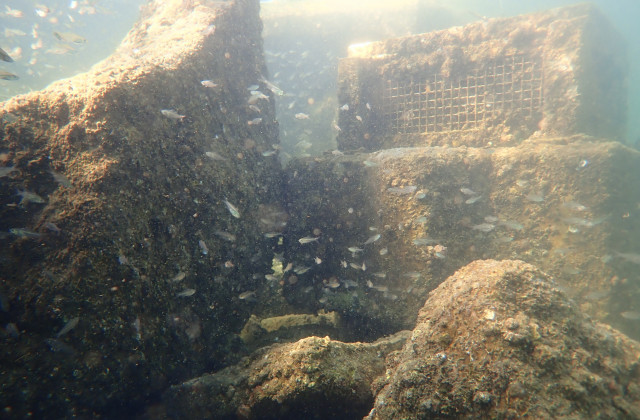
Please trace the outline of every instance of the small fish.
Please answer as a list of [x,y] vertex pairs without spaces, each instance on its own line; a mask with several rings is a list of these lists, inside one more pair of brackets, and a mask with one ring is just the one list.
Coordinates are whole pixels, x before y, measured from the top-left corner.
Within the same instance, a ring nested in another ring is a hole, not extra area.
[[374,167],[378,166],[378,163],[368,160],[366,160],[362,163],[367,167]]
[[80,319],[79,317],[75,317],[68,321],[58,333],[57,332],[56,338],[59,338],[70,332],[72,330],[78,325]]
[[336,122],[333,122],[332,124],[332,128],[336,131],[339,132],[343,131],[342,130]]
[[41,197],[35,193],[24,190],[18,190],[17,195],[21,196],[21,199],[19,203],[21,207],[22,206],[23,206],[30,203],[42,204],[46,201]]
[[375,234],[368,238],[364,243],[364,245],[367,245],[375,242],[381,238],[381,234]]
[[62,232],[60,228],[55,224],[51,222],[46,222],[44,225],[45,228],[50,231],[56,233],[54,234],[59,234]]
[[0,48],[0,60],[7,62],[12,62],[14,61],[7,52]]
[[161,111],[162,115],[170,119],[177,120],[182,120],[187,117],[178,113],[174,110],[172,109],[162,109]]
[[256,296],[256,292],[254,291],[247,291],[238,295],[238,298],[241,300],[254,300]]
[[201,85],[207,88],[215,88],[219,85],[210,80],[203,80],[199,83],[201,83]]
[[308,114],[302,113],[296,113],[294,117],[299,120],[306,120],[310,119],[310,116]]
[[188,297],[192,296],[196,293],[196,289],[190,288],[186,288],[180,292],[175,295],[178,297]]
[[308,237],[303,237],[298,240],[299,243],[302,244],[306,244],[320,240],[319,239],[319,237],[314,237],[306,236]]
[[351,262],[350,264],[349,262],[349,266],[357,270],[360,270],[361,269],[361,265]]
[[217,230],[218,231],[214,231],[214,234],[227,241],[231,242],[235,242],[236,240],[236,235],[229,233],[229,232]]
[[315,263],[318,265],[320,265],[322,263],[322,259],[316,256],[314,259]]
[[16,166],[7,166],[5,167],[0,167],[0,178],[3,177],[7,176],[11,173],[18,170],[14,167]]
[[227,200],[225,198],[223,201],[228,210],[232,216],[236,218],[240,218],[242,216],[241,215],[238,209],[232,204]]
[[266,232],[268,233],[264,233],[265,238],[271,239],[282,235],[282,233],[278,232]]
[[262,156],[267,157],[275,156],[274,155],[278,152],[275,150],[269,150],[262,152]]
[[478,195],[476,192],[468,188],[464,187],[462,188],[460,188],[460,192],[461,192],[465,195],[475,196]]
[[272,282],[276,282],[279,281],[279,278],[272,274],[265,274],[265,279]]
[[387,188],[387,191],[395,195],[404,195],[413,193],[417,190],[417,186],[411,185],[407,186],[399,187],[393,187]]
[[62,174],[50,169],[49,172],[52,176],[55,181],[61,185],[66,188],[70,188],[73,186],[72,185],[68,178],[66,177]]
[[385,247],[385,248],[380,249],[379,251],[379,255],[383,256],[387,254],[388,252],[388,248]]
[[525,198],[528,200],[534,202],[542,202],[544,201],[544,197],[542,193],[530,193],[525,196]]
[[284,91],[277,86],[271,82],[264,78],[260,79],[270,91],[275,94],[279,96],[283,96],[284,95]]
[[324,281],[325,286],[330,288],[333,289],[339,288],[341,284],[339,280],[335,277],[331,277],[330,279]]
[[353,254],[355,254],[359,252],[363,252],[364,250],[362,248],[354,247],[348,247],[347,249]]
[[251,126],[258,125],[262,122],[262,118],[258,117],[251,120],[247,121],[247,125]]
[[478,201],[483,197],[481,196],[475,196],[470,198],[465,201],[466,204],[472,204]]
[[483,223],[481,224],[480,224],[472,226],[472,227],[474,230],[478,230],[486,233],[492,231],[495,227],[495,225],[488,223]]
[[349,105],[347,104],[345,104],[343,105],[339,108],[341,111],[348,111],[349,109]]
[[428,238],[417,238],[413,240],[413,244],[417,246],[423,246],[435,244],[439,241],[434,239]]
[[216,152],[210,151],[206,152],[205,151],[205,155],[211,159],[213,160],[220,161],[226,161],[226,158],[225,158]]
[[83,37],[75,33],[71,32],[53,32],[53,35],[59,40],[65,42],[69,42],[79,44],[85,43],[87,40]]
[[298,266],[293,269],[293,270],[295,273],[299,275],[303,274],[307,272],[311,269],[311,267],[303,266]]
[[577,202],[573,201],[568,201],[570,202],[564,202],[562,205],[563,207],[568,209],[572,211],[586,211],[587,207]]
[[181,271],[173,277],[170,281],[176,283],[181,281],[185,279],[183,278],[186,278],[186,273]]
[[615,256],[624,260],[630,262],[634,264],[640,264],[640,254],[630,253],[622,253],[615,251],[614,252]]
[[246,101],[250,104],[255,104],[260,100],[269,100],[269,97],[263,94],[262,92],[258,91],[251,91],[250,94],[251,94],[248,100]]
[[505,220],[498,221],[499,224],[513,230],[519,230],[517,231],[524,229],[524,225],[514,221],[506,220]]
[[623,311],[625,312],[621,312],[620,315],[621,316],[626,319],[631,320],[637,321],[640,320],[640,312],[636,311]]
[[7,6],[6,5],[6,10],[5,15],[8,16],[16,18],[20,18],[24,17],[24,12],[18,9],[12,9],[11,7]]
[[419,272],[415,272],[415,271],[413,272],[408,272],[403,274],[403,276],[410,278],[414,280],[417,280],[421,278],[421,273]]
[[0,70],[0,79],[5,80],[18,80],[19,78],[18,76],[12,73],[2,70]]
[[207,255],[209,251],[207,246],[205,242],[203,240],[199,240],[198,245],[203,255]]

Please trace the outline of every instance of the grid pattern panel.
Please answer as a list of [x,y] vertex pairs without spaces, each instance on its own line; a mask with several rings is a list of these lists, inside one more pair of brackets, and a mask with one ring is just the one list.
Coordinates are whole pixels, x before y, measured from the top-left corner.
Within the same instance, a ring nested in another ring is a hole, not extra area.
[[383,91],[383,111],[387,126],[394,133],[427,133],[473,129],[489,125],[503,112],[516,113],[520,118],[535,117],[541,113],[543,76],[541,63],[521,55],[514,55],[495,61],[489,66],[471,71],[467,76],[457,79],[446,78],[438,74],[426,75],[423,80],[412,80],[406,81],[388,80]]

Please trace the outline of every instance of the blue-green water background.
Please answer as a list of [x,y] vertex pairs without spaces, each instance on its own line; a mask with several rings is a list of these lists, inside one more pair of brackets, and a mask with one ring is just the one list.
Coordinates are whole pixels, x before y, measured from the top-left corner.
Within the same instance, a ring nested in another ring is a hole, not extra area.
[[[16,56],[14,63],[0,62],[0,69],[16,74],[21,78],[15,81],[0,80],[0,100],[5,100],[14,95],[42,88],[54,81],[88,70],[92,65],[108,56],[117,46],[139,16],[139,8],[146,2],[142,0],[77,0],[77,6],[70,0],[5,0],[0,8],[0,47]],[[557,0],[452,0],[446,1],[421,0],[414,2],[427,11],[419,18],[425,20],[417,25],[422,31],[436,30],[477,20],[481,17],[504,17],[547,9],[576,3],[571,1]],[[629,72],[627,144],[640,144],[640,24],[640,0],[599,0],[594,2],[609,19],[628,43]],[[365,27],[358,29],[363,33],[345,32],[350,39],[344,39],[343,48],[330,57],[324,77],[314,79],[321,83],[337,78],[337,61],[346,54],[346,45],[364,40],[373,41],[371,34],[377,33],[374,27],[369,32]],[[53,31],[78,33],[88,41],[78,45],[73,43],[74,51],[61,55],[50,52],[59,42],[53,35]],[[317,144],[308,150],[310,154],[333,148],[326,131],[315,136]],[[264,9],[284,7],[293,2],[302,11],[307,0],[271,0],[262,4]],[[314,55],[314,49],[323,47],[314,45],[301,45],[305,38],[290,40],[295,47],[310,53],[306,56],[310,61]],[[290,66],[290,63],[278,63],[278,57],[266,56],[272,74],[281,66]],[[286,48],[283,44],[274,45],[269,38],[269,30],[265,24],[265,49]],[[368,13],[375,5],[363,0],[359,3],[355,1],[349,1]],[[34,10],[42,4],[51,10],[46,17],[39,17]],[[22,11],[24,16],[18,18],[6,15],[6,7]],[[42,47],[34,50],[31,45],[39,42],[31,35],[35,24],[38,38],[42,40]],[[22,31],[25,35],[7,36],[7,29]],[[283,80],[285,91],[300,88]],[[293,154],[297,153],[293,145],[288,145],[284,135],[284,146]],[[316,86],[326,91],[335,90],[334,84]],[[284,117],[281,122],[282,130],[287,130],[287,121]],[[442,10],[450,11],[446,19],[442,18]],[[414,13],[415,8],[409,8],[407,15]],[[358,18],[357,13],[353,15],[354,23]],[[330,127],[331,121],[326,121],[326,127]],[[437,12],[430,15],[429,8]],[[18,47],[22,53],[16,53]]]

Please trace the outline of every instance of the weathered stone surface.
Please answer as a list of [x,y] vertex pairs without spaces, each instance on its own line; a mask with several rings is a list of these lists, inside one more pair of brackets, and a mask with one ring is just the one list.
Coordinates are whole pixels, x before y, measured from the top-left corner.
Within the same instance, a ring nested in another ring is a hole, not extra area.
[[297,342],[262,348],[241,363],[213,374],[202,376],[172,387],[164,395],[164,405],[171,418],[203,418],[230,419],[241,418],[264,419],[295,419],[360,418],[365,415],[371,406],[373,399],[370,386],[373,380],[385,372],[385,356],[389,353],[400,349],[409,335],[408,330],[372,343],[345,343],[317,337],[308,337]]
[[[257,83],[266,94],[262,80],[264,69],[258,0],[226,1],[152,1],[116,52],[84,74],[54,83],[45,90],[16,97],[0,105],[0,164],[16,169],[0,180],[0,229],[26,228],[34,233],[4,234],[0,251],[2,323],[7,333],[0,346],[3,355],[0,406],[15,417],[114,417],[127,410],[135,411],[144,400],[169,384],[228,363],[239,355],[232,334],[240,331],[254,302],[239,299],[240,292],[254,291],[259,299],[264,278],[254,276],[271,265],[271,245],[262,232],[275,230],[270,221],[278,217],[280,167],[275,157],[261,155],[278,141],[272,100],[259,100],[260,114],[249,108],[247,87]],[[224,198],[241,211],[236,219],[225,206]],[[19,197],[15,192],[24,190],[39,195]],[[63,334],[59,333],[70,320],[75,327]],[[216,87],[203,86],[201,80],[212,80]],[[247,123],[259,116],[263,121]],[[176,111],[164,116],[161,110]]]
[[362,146],[368,151],[394,147],[436,145],[516,145],[539,130],[545,136],[584,134],[618,140],[623,139],[626,128],[626,55],[624,43],[611,24],[592,5],[579,5],[510,18],[487,19],[461,27],[367,44],[350,49],[349,57],[341,60],[339,74],[339,104],[349,104],[349,110],[340,113],[338,142],[340,150],[355,150]]
[[[640,188],[637,184],[640,153],[617,143],[581,136],[567,138],[533,139],[514,147],[485,149],[460,147],[399,148],[369,153],[293,161],[290,166],[286,183],[287,209],[291,216],[285,235],[285,258],[296,266],[311,266],[311,271],[297,276],[294,284],[284,283],[282,294],[294,306],[311,309],[323,308],[341,312],[346,326],[352,325],[358,333],[376,336],[411,327],[428,293],[457,269],[477,259],[522,259],[552,274],[582,306],[583,310],[622,329],[633,337],[640,337],[639,322],[619,316],[622,312],[634,310],[639,281],[633,254],[639,248],[637,206],[640,201]],[[315,234],[320,238],[314,243],[302,245],[295,239]],[[339,287],[330,287],[332,276],[340,281]],[[377,241],[364,245],[375,234],[381,235]],[[312,262],[316,256],[324,260],[320,266]],[[348,247],[363,249],[353,253]]]
[[324,311],[319,311],[317,315],[311,314],[290,314],[266,318],[261,319],[254,315],[251,316],[240,333],[239,336],[249,349],[256,349],[277,342],[284,342],[295,341],[301,338],[317,335],[321,332],[330,334],[334,337],[341,337],[341,324],[340,315],[336,312],[325,313]]
[[640,344],[610,328],[586,318],[571,300],[555,287],[553,280],[534,267],[521,261],[501,261],[475,261],[458,271],[432,293],[420,312],[415,330],[402,350],[392,358],[390,372],[378,382],[375,406],[367,419],[472,418],[600,418],[634,419],[640,417]]

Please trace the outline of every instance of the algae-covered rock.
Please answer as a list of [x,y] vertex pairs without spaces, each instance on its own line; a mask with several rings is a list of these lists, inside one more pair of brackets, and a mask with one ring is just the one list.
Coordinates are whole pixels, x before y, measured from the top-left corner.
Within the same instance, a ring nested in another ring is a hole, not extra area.
[[[0,166],[16,168],[0,182],[0,228],[5,232],[0,250],[2,323],[9,326],[7,337],[0,345],[4,358],[0,405],[15,417],[91,417],[137,410],[144,400],[169,384],[224,364],[238,356],[233,333],[240,331],[254,302],[240,298],[250,291],[260,298],[266,269],[272,264],[271,243],[262,233],[273,230],[271,219],[278,211],[280,169],[271,145],[278,143],[272,95],[266,88],[258,0],[240,0],[224,2],[170,0],[149,2],[140,19],[113,55],[83,74],[0,104]],[[255,84],[263,95],[251,94],[247,87]]]
[[[283,297],[299,308],[338,311],[361,340],[413,327],[417,313],[430,292],[456,270],[477,259],[519,259],[535,265],[553,276],[580,305],[585,312],[618,328],[635,338],[640,336],[640,323],[620,315],[635,310],[634,298],[640,290],[636,259],[640,241],[635,233],[640,225],[635,210],[640,199],[640,188],[637,183],[640,153],[617,142],[583,136],[553,138],[532,138],[515,147],[476,148],[468,147],[425,147],[388,149],[372,153],[358,153],[293,160],[286,172],[286,207],[291,216],[284,240],[286,262],[311,269],[297,276],[296,282],[283,286]],[[310,244],[300,244],[297,239],[317,232],[318,240]],[[313,262],[316,257],[324,261],[319,265]]]
[[401,352],[390,358],[390,372],[376,383],[376,402],[367,419],[472,418],[607,418],[634,419],[640,417],[640,344],[611,328],[590,320],[556,286],[551,278],[533,266],[520,261],[502,260],[475,261],[461,269],[434,290],[420,312],[416,326]]
[[309,337],[293,343],[274,345],[257,351],[237,365],[231,366],[213,374],[205,375],[171,387],[164,395],[164,404],[171,418],[206,418],[229,419],[242,418],[265,419],[293,419],[360,418],[366,414],[374,398],[370,386],[373,380],[385,371],[385,355],[401,348],[408,335],[408,330],[372,343],[346,343],[318,337]]

